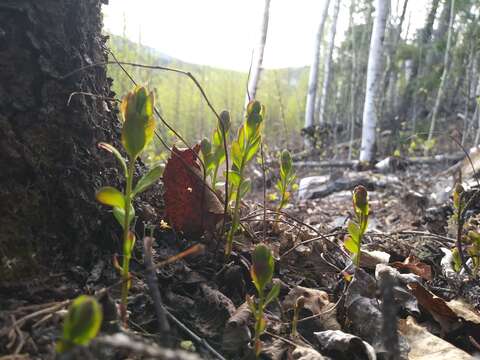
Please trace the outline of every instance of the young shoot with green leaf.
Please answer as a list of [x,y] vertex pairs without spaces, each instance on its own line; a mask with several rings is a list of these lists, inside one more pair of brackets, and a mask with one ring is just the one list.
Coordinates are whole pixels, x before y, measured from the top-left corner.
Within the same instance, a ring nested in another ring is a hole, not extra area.
[[88,296],[82,295],[77,297],[70,306],[63,324],[63,331],[61,339],[56,343],[56,352],[61,353],[66,352],[76,346],[83,346],[88,345],[89,342],[96,337],[102,324],[103,314],[101,307],[95,298]]
[[206,175],[211,177],[211,187],[215,190],[217,183],[217,178],[220,167],[225,161],[226,158],[225,153],[225,144],[228,140],[230,127],[230,116],[228,111],[222,111],[220,115],[220,119],[217,124],[217,126],[212,135],[212,140],[203,139],[201,143],[201,151],[202,157],[206,171]]
[[125,174],[126,182],[124,192],[109,186],[100,188],[96,194],[96,199],[101,203],[112,207],[114,217],[123,228],[123,262],[121,268],[122,275],[121,310],[122,321],[126,324],[127,314],[127,300],[130,283],[129,274],[129,266],[135,239],[134,232],[130,230],[130,226],[135,216],[135,211],[132,204],[135,196],[147,189],[159,179],[163,172],[163,167],[159,166],[152,168],[138,180],[134,188],[133,184],[136,161],[153,138],[155,126],[155,122],[153,117],[154,103],[153,93],[148,93],[144,87],[138,86],[123,99],[121,106],[121,119],[123,123],[121,139],[122,144],[128,156],[128,160],[124,158],[116,148],[106,143],[100,143],[99,147],[113,154],[118,160]]
[[344,246],[353,256],[353,261],[357,269],[360,265],[361,243],[364,235],[367,229],[368,223],[369,207],[367,190],[364,186],[360,185],[354,189],[353,196],[353,200],[354,218],[349,221],[347,227],[348,235],[344,242]]
[[258,101],[252,101],[247,105],[246,119],[239,129],[237,137],[231,145],[231,159],[232,163],[231,168],[228,174],[230,188],[229,197],[234,203],[232,215],[232,222],[231,227],[227,235],[227,241],[225,249],[225,255],[227,259],[230,257],[233,245],[233,238],[240,225],[239,214],[241,199],[250,191],[251,185],[251,181],[245,177],[245,171],[248,163],[252,160],[259,150],[262,137],[261,132],[265,109]]
[[261,346],[260,337],[264,332],[266,328],[266,321],[264,315],[264,311],[267,305],[279,297],[280,287],[278,283],[273,285],[268,293],[265,292],[267,286],[272,283],[272,280],[274,272],[274,259],[271,251],[265,244],[258,244],[255,248],[252,255],[252,265],[250,271],[252,280],[257,291],[258,297],[256,298],[247,296],[247,303],[254,316],[255,321],[254,344],[256,357],[259,357],[261,350]]
[[277,208],[277,212],[280,212],[288,202],[291,196],[291,192],[295,187],[294,180],[295,182],[296,176],[293,167],[291,155],[289,151],[285,149],[280,155],[280,178],[277,182],[275,186],[280,196],[280,201]]

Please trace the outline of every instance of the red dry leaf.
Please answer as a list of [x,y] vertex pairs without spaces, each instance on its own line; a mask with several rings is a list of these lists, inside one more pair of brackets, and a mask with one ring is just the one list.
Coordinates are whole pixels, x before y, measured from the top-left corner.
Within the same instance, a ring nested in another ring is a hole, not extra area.
[[435,295],[426,289],[421,285],[417,283],[409,283],[408,287],[416,298],[419,304],[432,315],[432,316],[440,325],[444,333],[449,333],[449,332],[457,329],[461,324],[459,318],[443,299]]
[[197,235],[201,234],[206,230],[213,230],[218,222],[223,216],[223,206],[219,200],[203,182],[203,174],[197,156],[201,146],[197,145],[192,149],[178,149],[173,145],[171,157],[167,162],[163,176],[163,180],[165,188],[165,209],[167,218],[174,229],[190,235]]
[[432,271],[430,266],[420,261],[419,259],[412,255],[410,255],[405,259],[403,263],[401,262],[395,262],[390,265],[398,269],[402,269],[407,270],[419,276],[428,281],[432,281]]

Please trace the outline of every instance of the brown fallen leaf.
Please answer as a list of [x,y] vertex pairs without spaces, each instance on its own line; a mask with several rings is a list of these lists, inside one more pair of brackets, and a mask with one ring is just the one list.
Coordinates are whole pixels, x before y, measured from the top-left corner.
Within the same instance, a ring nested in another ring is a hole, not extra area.
[[469,360],[474,358],[469,354],[457,348],[450,343],[432,334],[427,330],[416,323],[412,317],[406,317],[408,318],[399,320],[399,331],[407,340],[410,346],[409,360]]
[[163,180],[165,187],[165,212],[173,228],[177,231],[181,231],[187,234],[194,235],[202,234],[204,230],[214,231],[215,225],[222,219],[224,213],[224,209],[222,204],[219,200],[206,185],[203,181],[203,176],[197,155],[200,149],[200,145],[196,145],[193,149],[178,149],[173,145],[171,157],[167,162],[163,176]]
[[406,270],[411,272],[419,276],[428,281],[432,281],[432,271],[430,266],[420,261],[419,259],[412,255],[410,255],[402,262],[394,262],[389,265],[396,268],[400,270]]
[[418,303],[429,312],[432,316],[440,325],[443,332],[448,333],[459,328],[461,326],[461,322],[456,314],[447,304],[444,300],[427,290],[421,285],[418,283],[411,283],[407,285],[417,299]]

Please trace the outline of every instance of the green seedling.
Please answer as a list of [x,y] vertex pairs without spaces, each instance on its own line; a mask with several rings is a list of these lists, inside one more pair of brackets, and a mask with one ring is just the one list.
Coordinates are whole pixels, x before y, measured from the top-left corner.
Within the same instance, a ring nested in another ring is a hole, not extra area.
[[274,259],[271,251],[265,244],[260,244],[255,247],[252,256],[252,265],[250,271],[252,280],[257,291],[258,297],[256,298],[247,296],[247,302],[250,309],[254,315],[255,323],[254,343],[256,356],[259,357],[261,350],[261,346],[260,337],[266,329],[266,321],[264,315],[264,311],[267,305],[273,301],[278,297],[280,290],[280,286],[278,283],[273,285],[267,295],[265,289],[272,281],[274,270]]
[[291,190],[293,190],[295,186],[293,183],[296,177],[293,167],[291,155],[289,151],[285,149],[282,152],[280,156],[280,178],[275,185],[278,192],[280,196],[280,201],[277,207],[277,212],[281,211],[291,198]]
[[[453,190],[453,213],[451,217],[449,222],[449,226],[456,227],[457,234],[458,236],[458,228],[460,225],[459,221],[464,203],[462,194],[464,193],[464,189],[461,184],[457,183]],[[457,247],[452,248],[453,263],[453,267],[456,272],[460,271],[462,267],[462,260],[459,252]]]
[[292,323],[292,331],[291,333],[293,338],[296,338],[298,335],[297,326],[298,328],[298,322],[300,311],[304,306],[305,304],[305,297],[303,296],[299,296],[301,297],[298,297],[294,305],[294,311]]
[[124,192],[109,186],[99,189],[95,198],[101,203],[112,207],[114,217],[119,223],[123,229],[123,263],[121,267],[122,280],[121,309],[122,320],[126,325],[127,311],[127,300],[130,283],[129,266],[135,239],[134,233],[130,230],[130,226],[135,216],[135,211],[132,204],[135,196],[146,190],[162,176],[163,166],[158,166],[151,169],[138,180],[135,187],[133,186],[135,163],[146,147],[153,139],[155,124],[153,116],[154,102],[153,93],[148,93],[144,87],[138,86],[123,99],[121,106],[121,112],[123,124],[121,138],[122,144],[128,156],[128,160],[124,158],[116,148],[106,143],[100,143],[99,147],[113,154],[119,161],[125,175],[126,181]]
[[230,124],[230,116],[228,111],[222,111],[216,128],[213,133],[211,141],[207,139],[203,139],[201,143],[201,151],[202,157],[206,170],[206,175],[211,177],[211,185],[214,190],[216,187],[218,174],[220,167],[225,161],[226,158],[224,145],[229,136]]
[[76,346],[83,346],[88,345],[90,341],[96,337],[100,329],[103,317],[101,307],[95,298],[83,295],[76,298],[70,306],[66,317],[64,321],[62,337],[56,344],[56,350],[58,353],[62,353],[71,349]]
[[469,231],[466,236],[467,240],[467,253],[470,257],[472,264],[472,272],[474,277],[476,277],[480,268],[480,234],[475,231]]
[[225,249],[225,254],[227,259],[230,257],[233,244],[233,237],[239,226],[239,212],[241,200],[250,190],[251,186],[251,181],[245,177],[245,172],[247,164],[252,160],[259,150],[262,137],[261,132],[265,109],[258,101],[252,101],[247,105],[246,119],[239,129],[237,137],[231,145],[231,155],[232,165],[229,174],[229,179],[230,191],[229,197],[234,203],[231,227],[227,235],[227,241]]
[[454,188],[453,195],[453,203],[454,211],[451,220],[456,227],[457,235],[457,246],[452,249],[453,263],[453,267],[455,271],[460,272],[460,271],[464,265],[462,262],[462,258],[459,251],[459,246],[464,246],[464,254],[470,256],[472,273],[475,278],[480,268],[480,234],[476,231],[472,230],[468,231],[466,235],[463,232],[464,222],[462,218],[467,206],[468,206],[464,198],[465,190],[461,184],[457,183]]
[[356,267],[359,267],[360,263],[361,245],[362,239],[367,229],[368,223],[369,208],[368,199],[368,194],[366,188],[360,185],[354,189],[353,198],[354,218],[349,221],[347,227],[348,235],[344,242],[344,246],[353,256],[353,261]]

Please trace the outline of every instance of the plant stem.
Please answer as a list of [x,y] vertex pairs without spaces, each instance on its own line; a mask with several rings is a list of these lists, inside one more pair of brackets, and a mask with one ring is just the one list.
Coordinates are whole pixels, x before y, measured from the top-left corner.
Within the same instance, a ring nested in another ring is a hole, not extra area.
[[233,238],[234,234],[237,229],[239,220],[238,211],[239,213],[240,199],[240,194],[239,194],[241,186],[243,182],[243,175],[241,170],[240,175],[241,179],[240,180],[235,197],[235,203],[232,222],[231,228],[227,236],[227,242],[225,252],[226,259],[228,260],[230,257],[233,246]]
[[255,352],[256,358],[259,358],[260,352],[261,351],[260,336],[262,331],[261,327],[262,327],[263,314],[264,310],[264,298],[263,294],[259,294],[259,299],[256,317],[255,330],[255,335],[254,339],[255,347]]
[[246,153],[248,153],[249,146],[246,146],[246,149],[242,158],[241,165],[239,171],[240,179],[235,196],[235,203],[232,222],[231,228],[227,236],[227,241],[225,251],[225,256],[227,261],[230,257],[233,246],[233,238],[234,234],[237,229],[239,221],[239,215],[238,215],[240,204],[240,192],[243,182],[243,175],[245,164]]
[[129,224],[131,201],[132,186],[135,161],[134,159],[130,159],[128,166],[128,173],[126,181],[125,202],[125,210],[124,208],[125,216],[124,222],[123,245],[123,253],[122,276],[121,305],[121,317],[125,327],[127,323],[127,305],[129,278],[129,265],[131,254],[130,249],[127,249],[127,245],[129,242]]

